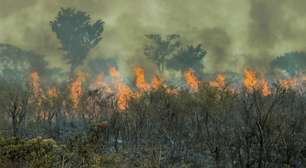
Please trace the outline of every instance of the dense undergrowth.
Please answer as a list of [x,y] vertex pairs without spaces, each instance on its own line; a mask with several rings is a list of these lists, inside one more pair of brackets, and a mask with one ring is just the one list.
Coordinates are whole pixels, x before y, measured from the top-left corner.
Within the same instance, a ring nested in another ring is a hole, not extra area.
[[[214,88],[204,83],[200,86],[198,91],[194,92],[187,89],[176,90],[176,92],[168,92],[168,88],[161,87],[157,89],[151,90],[129,100],[128,108],[123,111],[117,108],[115,96],[105,94],[103,90],[88,91],[82,95],[80,103],[76,109],[71,105],[67,91],[63,87],[60,96],[42,98],[40,105],[28,100],[31,96],[27,88],[13,85],[1,87],[1,114],[0,167],[141,167],[263,167],[302,167],[306,165],[306,95],[303,87],[294,89],[281,87],[277,83],[272,87],[270,95],[264,96],[258,91],[247,92],[243,89],[236,91],[225,88]],[[36,114],[41,112],[45,113],[44,118]]]

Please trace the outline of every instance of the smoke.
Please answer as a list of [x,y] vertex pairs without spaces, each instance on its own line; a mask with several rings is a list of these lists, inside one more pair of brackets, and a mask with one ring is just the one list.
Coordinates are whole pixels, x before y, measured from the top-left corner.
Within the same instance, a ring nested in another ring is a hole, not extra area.
[[284,52],[292,50],[304,50],[304,39],[300,42],[299,36],[305,37],[305,30],[300,29],[301,27],[295,21],[296,19],[301,17],[305,18],[305,14],[302,14],[295,16],[292,14],[297,12],[296,7],[291,6],[296,3],[299,4],[306,4],[302,1],[292,1],[284,0],[286,1],[270,0],[269,1],[263,0],[250,0],[250,9],[249,13],[250,19],[248,26],[248,45],[250,53],[245,58],[245,65],[249,65],[255,68],[260,71],[266,70],[270,62],[275,56],[280,55]]
[[203,30],[201,35],[200,35],[203,40],[203,42],[202,43],[208,52],[206,61],[210,63],[208,68],[211,69],[215,69],[219,71],[225,71],[228,67],[229,66],[223,64],[223,62],[229,63],[232,62],[232,56],[230,52],[231,50],[231,42],[232,44],[231,38],[226,31],[221,28],[208,28],[210,29],[205,29]]
[[146,70],[154,71],[156,67],[143,55],[144,34],[151,33],[171,34],[176,33],[180,34],[186,42],[195,44],[200,43],[209,51],[204,61],[205,71],[214,72],[227,70],[241,72],[243,68],[252,67],[265,70],[270,60],[284,52],[304,50],[306,39],[306,22],[306,12],[303,8],[306,4],[305,0],[285,0],[281,1],[275,0],[238,0],[234,1],[222,0],[204,0],[200,1],[196,0],[153,0],[135,0],[131,1],[123,0],[108,1],[104,0],[59,0],[49,1],[29,0],[25,1],[13,0],[2,0],[0,7],[0,43],[9,43],[25,49],[31,49],[47,56],[52,66],[66,67],[62,60],[62,53],[59,49],[60,45],[54,34],[49,27],[49,22],[54,18],[61,7],[71,7],[86,11],[91,15],[93,20],[100,19],[106,22],[102,40],[99,44],[90,54],[90,58],[99,57],[115,57],[118,61],[120,70],[128,74],[132,72],[132,64],[141,64]]

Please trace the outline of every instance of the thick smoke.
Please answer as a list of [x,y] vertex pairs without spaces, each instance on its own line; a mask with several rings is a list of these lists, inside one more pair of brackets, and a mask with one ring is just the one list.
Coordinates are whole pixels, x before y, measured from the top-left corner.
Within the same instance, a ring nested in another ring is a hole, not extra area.
[[252,67],[259,69],[266,69],[270,60],[284,52],[304,50],[306,38],[306,26],[305,22],[306,14],[304,7],[306,4],[305,0],[286,0],[282,1],[274,0],[238,0],[234,1],[222,0],[188,0],[135,0],[131,1],[123,0],[108,1],[104,0],[59,0],[49,1],[29,0],[25,1],[13,0],[1,0],[0,11],[0,43],[9,43],[25,49],[31,49],[47,56],[48,60],[55,66],[67,67],[62,60],[59,43],[49,26],[49,22],[54,18],[61,7],[71,7],[86,11],[95,19],[101,19],[105,21],[105,30],[101,43],[90,53],[90,57],[117,57],[120,70],[130,74],[132,70],[131,64],[140,64],[150,71],[154,71],[154,67],[150,61],[144,57],[142,49],[145,41],[144,34],[151,33],[171,34],[176,33],[180,34],[186,42],[196,44],[201,42],[208,51],[205,61],[206,71],[210,72],[223,71],[227,70],[241,72],[243,68]]

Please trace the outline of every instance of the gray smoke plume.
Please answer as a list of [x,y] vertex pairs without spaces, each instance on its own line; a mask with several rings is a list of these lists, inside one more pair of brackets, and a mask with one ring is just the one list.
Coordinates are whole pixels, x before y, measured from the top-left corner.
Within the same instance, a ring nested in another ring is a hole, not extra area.
[[117,59],[119,64],[119,69],[128,74],[134,71],[131,64],[140,64],[150,71],[154,71],[155,67],[144,55],[142,50],[145,40],[144,34],[153,33],[169,34],[178,33],[187,43],[202,43],[208,51],[205,61],[205,71],[212,72],[229,70],[239,72],[248,67],[265,70],[270,60],[283,53],[291,51],[303,51],[306,43],[306,12],[304,8],[306,4],[305,0],[237,0],[233,1],[223,0],[188,0],[135,0],[131,1],[123,0],[115,0],[111,1],[103,0],[58,0],[50,1],[28,0],[24,1],[16,0],[0,0],[0,43],[9,43],[22,48],[34,50],[41,54],[46,55],[52,66],[67,67],[63,62],[59,43],[49,26],[49,22],[54,18],[61,7],[71,7],[88,12],[94,19],[101,19],[105,21],[105,30],[101,43],[90,54],[90,58],[101,57],[113,57]]

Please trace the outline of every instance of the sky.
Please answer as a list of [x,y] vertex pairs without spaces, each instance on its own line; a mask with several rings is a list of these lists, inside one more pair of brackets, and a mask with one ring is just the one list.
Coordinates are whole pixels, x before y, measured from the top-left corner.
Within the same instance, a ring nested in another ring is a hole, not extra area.
[[90,53],[89,59],[97,57],[113,57],[118,60],[120,69],[124,71],[131,71],[133,64],[139,64],[145,68],[154,71],[155,67],[143,54],[143,47],[145,40],[144,34],[157,33],[164,35],[178,33],[186,43],[195,44],[201,43],[208,52],[204,60],[205,72],[217,72],[228,71],[241,72],[246,68],[253,68],[264,73],[272,59],[287,52],[296,51],[305,51],[306,37],[306,0],[300,0],[175,0],[21,0],[0,0],[0,43],[7,43],[15,45],[21,48],[33,50],[46,56],[52,66],[67,67],[63,60],[61,46],[55,35],[51,30],[49,22],[54,19],[61,7],[71,7],[88,12],[92,17],[93,21],[99,19],[105,22],[105,28],[102,41]]

